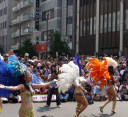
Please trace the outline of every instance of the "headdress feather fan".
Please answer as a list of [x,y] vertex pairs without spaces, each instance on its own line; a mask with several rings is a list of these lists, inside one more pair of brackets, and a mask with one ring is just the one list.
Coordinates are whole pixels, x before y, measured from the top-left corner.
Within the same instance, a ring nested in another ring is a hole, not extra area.
[[59,88],[59,92],[63,92],[64,93],[69,90],[69,89],[74,83],[76,86],[80,86],[79,80],[80,81],[87,81],[83,78],[85,77],[79,77],[79,67],[76,65],[75,65],[73,61],[71,61],[67,64],[63,64],[61,68],[59,69],[61,72],[62,73],[57,76],[60,78],[60,81],[57,82],[57,84]]

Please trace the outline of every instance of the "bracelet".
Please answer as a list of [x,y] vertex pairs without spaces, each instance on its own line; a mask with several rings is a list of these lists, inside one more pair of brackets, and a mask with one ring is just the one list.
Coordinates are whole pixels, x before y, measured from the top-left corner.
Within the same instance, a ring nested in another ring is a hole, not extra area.
[[9,87],[7,86],[5,86],[5,89],[9,89]]
[[51,84],[54,84],[54,81],[50,81]]

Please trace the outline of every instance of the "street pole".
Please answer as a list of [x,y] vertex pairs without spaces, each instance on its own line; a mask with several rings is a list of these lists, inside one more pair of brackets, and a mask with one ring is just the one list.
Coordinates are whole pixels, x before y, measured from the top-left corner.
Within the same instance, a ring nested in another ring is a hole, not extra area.
[[19,16],[19,48],[21,48],[21,1],[20,3]]
[[120,0],[120,39],[119,52],[119,56],[122,56],[123,50],[123,46],[124,32],[124,0]]
[[99,51],[99,16],[100,18],[99,13],[100,8],[99,10],[100,0],[97,0],[96,3],[96,38],[95,51],[94,55],[97,56],[97,55]]
[[[77,0],[74,0],[73,3],[73,20],[72,33],[72,56],[75,56],[76,52],[76,29],[77,25],[76,27],[77,21]],[[78,54],[78,53],[77,52],[77,54]]]
[[76,33],[77,33],[76,36],[76,53],[79,53],[79,14],[80,8],[79,4],[80,6],[80,2],[81,1],[77,0],[77,20]]
[[47,31],[47,35],[46,44],[46,59],[47,57],[47,50],[48,42],[47,44],[48,38],[48,25],[49,13],[47,13],[47,18],[46,23],[47,27],[46,25],[47,30],[46,28]]

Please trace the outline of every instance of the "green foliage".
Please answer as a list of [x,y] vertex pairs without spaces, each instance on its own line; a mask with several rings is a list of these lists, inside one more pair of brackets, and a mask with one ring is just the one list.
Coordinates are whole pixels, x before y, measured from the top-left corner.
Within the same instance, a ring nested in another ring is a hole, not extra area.
[[29,57],[32,58],[30,57],[37,56],[38,55],[37,50],[36,52],[35,48],[31,42],[29,38],[28,40],[25,41],[23,45],[19,50],[19,53],[21,57],[25,57],[24,56],[25,53],[29,53]]
[[63,53],[65,53],[65,55],[69,55],[70,56],[71,55],[71,51],[68,45],[68,42],[66,40],[62,41],[61,38],[60,34],[56,31],[53,35],[53,36],[50,42],[50,52],[49,52],[52,57],[55,58],[56,56],[56,52],[58,52],[58,56],[62,56]]

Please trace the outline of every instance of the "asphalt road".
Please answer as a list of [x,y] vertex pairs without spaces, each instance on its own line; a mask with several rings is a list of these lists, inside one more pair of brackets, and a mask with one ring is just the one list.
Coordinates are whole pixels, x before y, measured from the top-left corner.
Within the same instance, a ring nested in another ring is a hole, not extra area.
[[[70,102],[62,103],[62,107],[61,108],[57,108],[56,105],[56,103],[54,102],[51,103],[51,107],[44,107],[45,103],[45,102],[41,103],[34,103],[35,115],[37,117],[43,117],[41,116],[45,115],[49,117],[74,117],[75,110],[76,104],[76,102]],[[111,113],[112,103],[110,103],[104,108],[104,112],[102,114],[99,110],[99,106],[104,102],[94,102],[94,104],[88,106],[85,110],[80,116],[81,117],[128,117],[128,101],[126,102],[127,101],[122,102],[118,101],[116,107],[116,114],[112,115]],[[0,117],[18,117],[18,111],[20,107],[21,103],[18,103],[14,104],[3,104],[3,108],[1,114],[0,112]]]

